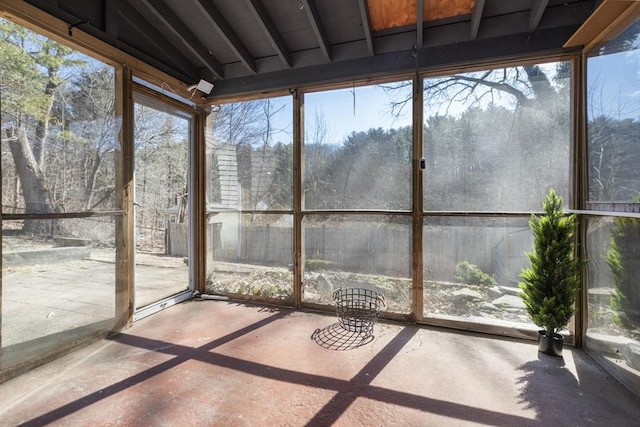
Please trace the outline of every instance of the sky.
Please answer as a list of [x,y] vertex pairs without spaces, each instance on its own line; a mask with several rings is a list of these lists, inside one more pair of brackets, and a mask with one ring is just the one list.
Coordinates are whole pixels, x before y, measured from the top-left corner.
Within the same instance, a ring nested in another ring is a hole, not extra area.
[[[393,99],[380,87],[376,85],[305,94],[305,126],[308,133],[315,122],[316,113],[321,113],[324,117],[331,136],[331,142],[340,143],[352,132],[367,131],[368,129],[381,127],[385,129],[402,127],[411,125],[412,115],[410,102],[406,106],[402,115],[394,119],[390,112],[389,102]],[[640,121],[640,49],[589,58],[587,70],[589,117],[601,114],[615,118],[630,118]],[[555,64],[551,63],[543,66],[548,75],[552,77]]]
[[[390,113],[389,103],[391,99],[382,87],[373,85],[352,88],[310,93],[306,93],[304,98],[305,130],[308,135],[313,131],[319,116],[323,118],[327,128],[327,135],[325,143],[342,143],[349,134],[380,127],[385,129],[398,128],[411,125],[412,112],[410,102],[395,119]],[[292,133],[291,126],[292,119],[291,106],[291,97],[283,97],[272,100],[278,104],[288,105],[275,118],[275,127],[279,129],[285,128],[290,137]],[[285,139],[280,136],[279,140]]]
[[[409,99],[401,115],[394,117],[390,112],[390,103],[394,98],[380,86],[371,85],[352,88],[310,93],[305,94],[305,130],[308,142],[319,117],[323,119],[327,128],[327,135],[323,143],[342,144],[349,134],[380,127],[384,129],[398,128],[411,125],[412,117],[412,106]],[[588,97],[588,114],[589,118],[604,114],[613,118],[630,118],[640,121],[640,49],[606,55],[589,57],[587,67]],[[275,119],[275,127],[285,130],[275,137],[279,142],[290,143],[292,139],[292,100],[290,95],[272,100],[277,103],[286,105]],[[550,78],[555,72],[555,63],[540,64]],[[466,106],[460,105],[448,112],[456,115],[466,110]],[[495,102],[510,104],[512,100],[508,95]],[[435,113],[425,109],[425,116]]]
[[636,120],[640,119],[640,50],[633,50],[612,54],[588,58],[587,68],[588,100],[588,117],[592,118],[603,114],[613,118],[632,118]]
[[391,114],[390,107],[391,96],[381,86],[366,86],[330,91],[305,94],[305,115],[306,127],[313,127],[316,121],[316,114],[322,114],[327,124],[328,133],[331,137],[329,142],[340,142],[353,132],[358,132],[381,127],[385,129],[405,127],[411,125],[412,117],[412,108],[410,100],[397,118]]

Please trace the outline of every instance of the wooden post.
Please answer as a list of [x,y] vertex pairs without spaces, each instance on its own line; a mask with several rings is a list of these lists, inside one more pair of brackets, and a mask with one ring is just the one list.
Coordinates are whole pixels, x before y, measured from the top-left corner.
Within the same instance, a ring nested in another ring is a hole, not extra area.
[[116,217],[115,239],[116,243],[116,267],[115,322],[114,329],[119,330],[132,322],[134,311],[134,215],[134,141],[133,122],[134,118],[131,79],[131,70],[126,66],[116,67],[116,88],[115,92],[116,102],[116,118],[121,120],[121,127],[118,135],[120,146],[120,156],[116,155],[116,202],[123,215]]
[[[209,232],[209,227],[207,222],[206,207],[206,194],[207,190],[206,179],[207,176],[206,171],[207,162],[205,136],[205,131],[207,120],[207,112],[200,107],[194,117],[194,126],[195,132],[194,139],[195,145],[192,149],[191,173],[194,178],[192,179],[193,189],[190,193],[194,197],[192,206],[193,212],[190,213],[193,222],[192,226],[195,231],[194,235],[193,250],[193,261],[195,266],[191,271],[193,275],[193,282],[194,290],[205,293],[207,271],[207,235],[213,237]],[[213,239],[208,244],[213,245]]]
[[303,255],[304,247],[304,237],[302,231],[302,227],[304,200],[304,183],[303,179],[304,175],[303,153],[304,117],[304,95],[300,90],[296,90],[292,93],[293,97],[293,209],[293,249],[294,267],[293,290],[294,306],[297,308],[301,307],[302,302],[304,269]]
[[[573,103],[571,108],[573,143],[571,148],[572,156],[572,196],[571,206],[575,209],[584,210],[588,193],[587,186],[587,155],[586,80],[586,55],[580,54],[574,57],[572,61],[573,75],[572,95]],[[582,283],[575,300],[576,312],[574,319],[574,344],[577,348],[582,346],[582,341],[585,334],[588,320],[588,270],[585,264],[582,269]],[[586,218],[579,214],[577,223],[576,242],[576,255],[583,259],[587,256],[586,248],[588,223]]]
[[424,266],[423,253],[423,181],[422,177],[423,173],[420,164],[423,154],[423,78],[420,74],[416,73],[413,83],[413,154],[412,170],[413,184],[412,226],[413,230],[412,235],[412,269],[413,299],[412,313],[414,320],[419,321],[423,319]]

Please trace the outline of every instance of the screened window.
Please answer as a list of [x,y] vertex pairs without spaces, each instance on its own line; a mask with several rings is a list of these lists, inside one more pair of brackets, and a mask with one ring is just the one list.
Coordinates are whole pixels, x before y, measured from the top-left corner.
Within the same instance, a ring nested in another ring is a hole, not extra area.
[[636,22],[617,38],[593,51],[587,62],[588,169],[588,208],[595,210],[640,212],[638,205],[640,200],[640,104],[637,97],[640,87],[637,74],[640,67],[640,22]]
[[293,221],[293,178],[292,101],[290,97],[283,97],[226,104],[215,107],[209,118],[206,131],[207,211],[206,233],[207,241],[207,275],[206,288],[208,292],[247,296],[264,300],[293,301],[292,249]]
[[424,79],[424,153],[426,168],[424,174],[424,211],[539,211],[546,192],[552,187],[568,202],[571,143],[570,108],[570,65],[567,61],[509,67]]
[[618,379],[635,392],[640,393],[640,367],[637,350],[640,346],[640,283],[638,279],[640,271],[640,107],[637,96],[640,86],[637,75],[640,71],[640,21],[636,21],[626,31],[592,51],[587,61],[588,196],[587,209],[607,212],[606,216],[592,216],[587,219],[588,289],[588,319],[585,346],[606,368],[615,372]]
[[[366,86],[322,92],[305,94],[304,185],[306,209],[372,209],[409,210],[411,206],[411,161],[412,157],[411,98],[402,101],[405,108],[392,111],[391,106],[392,96],[384,86]],[[403,82],[399,85],[411,86],[411,82]]]
[[2,178],[2,314],[0,318],[2,344],[0,365],[3,370],[41,359],[44,354],[54,354],[62,348],[74,346],[83,339],[112,329],[116,321],[116,238],[121,218],[117,210],[116,183],[121,177],[117,168],[120,156],[119,132],[121,120],[115,116],[114,68],[18,25],[0,19],[0,71]]
[[97,211],[115,209],[115,158],[119,148],[118,136],[119,122],[115,117],[114,74],[113,68],[49,39],[4,20],[0,20],[1,49],[0,72],[2,80],[2,155],[3,213],[40,213]]

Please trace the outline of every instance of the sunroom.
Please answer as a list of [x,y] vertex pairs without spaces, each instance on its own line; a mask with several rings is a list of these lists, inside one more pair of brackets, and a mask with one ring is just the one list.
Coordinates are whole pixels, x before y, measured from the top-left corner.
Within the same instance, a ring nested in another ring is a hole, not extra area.
[[[314,353],[326,370],[357,353],[367,367],[376,360],[371,349],[404,335],[437,333],[459,343],[471,336],[502,348],[511,345],[555,371],[583,365],[616,379],[605,387],[631,410],[619,416],[618,425],[631,424],[640,393],[640,112],[640,3],[632,1],[364,0],[156,0],[0,1],[2,197],[2,275],[0,285],[0,399],[6,406],[0,415],[9,424],[63,421],[74,425],[82,400],[45,408],[31,419],[14,416],[33,392],[25,384],[38,371],[109,342],[166,356],[169,347],[200,348],[207,335],[181,347],[173,336],[135,343],[156,325],[217,325],[232,336],[245,334],[237,318],[270,323],[258,313],[286,313],[292,337],[309,332],[304,350],[290,350],[292,360]],[[519,286],[535,241],[529,224],[551,189],[561,196],[566,213],[576,215],[575,254],[584,261],[572,318],[562,333],[567,351],[561,364],[538,356],[534,343],[539,329],[527,312]],[[367,289],[385,301],[375,328],[388,328],[360,343],[325,325],[331,323],[339,289]],[[269,424],[316,425],[366,423],[367,418],[353,418],[338,404],[344,418],[332,415],[301,418],[268,414]],[[455,416],[456,421],[503,425],[551,420],[540,411],[531,418],[492,418],[487,411]],[[371,399],[399,405],[407,395],[385,400],[369,389],[361,394],[309,380],[317,389],[338,391],[333,399]],[[261,419],[200,419],[185,424],[246,425]],[[420,371],[409,350],[393,352],[393,362]],[[443,370],[457,370],[471,351],[466,349]],[[272,338],[296,347],[284,326]],[[203,358],[197,362],[230,367],[226,358]],[[406,424],[447,422],[417,415]],[[430,400],[404,406],[419,413]],[[112,397],[128,387],[100,388]],[[266,377],[237,361],[243,373]],[[14,401],[9,386],[27,391]],[[97,391],[88,394],[88,406],[99,401]],[[286,392],[271,384],[263,385],[277,395]],[[269,354],[276,343],[256,345]],[[590,393],[575,385],[564,392]],[[288,367],[287,350],[278,360]],[[124,417],[132,425],[145,419]],[[391,424],[390,417],[372,424]]]

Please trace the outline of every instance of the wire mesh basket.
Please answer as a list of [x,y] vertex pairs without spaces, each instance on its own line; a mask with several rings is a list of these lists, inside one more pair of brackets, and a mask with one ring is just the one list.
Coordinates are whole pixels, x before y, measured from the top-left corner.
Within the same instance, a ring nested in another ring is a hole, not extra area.
[[386,305],[384,297],[381,293],[361,288],[339,288],[334,292],[333,297],[336,304],[336,310],[340,325],[346,330],[367,335],[372,335],[374,325],[382,307]]

